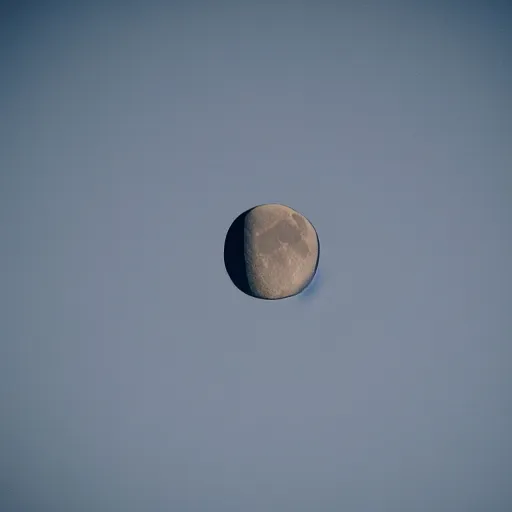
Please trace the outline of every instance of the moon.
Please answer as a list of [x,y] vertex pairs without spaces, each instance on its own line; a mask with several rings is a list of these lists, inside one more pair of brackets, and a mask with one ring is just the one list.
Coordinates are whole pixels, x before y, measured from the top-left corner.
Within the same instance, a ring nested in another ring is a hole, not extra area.
[[270,300],[281,299],[293,296],[303,291],[313,279],[319,262],[319,242],[317,233],[311,222],[299,212],[283,204],[264,204],[246,211],[237,217],[227,232],[224,250],[224,260],[227,272],[234,284],[243,292],[257,298]]

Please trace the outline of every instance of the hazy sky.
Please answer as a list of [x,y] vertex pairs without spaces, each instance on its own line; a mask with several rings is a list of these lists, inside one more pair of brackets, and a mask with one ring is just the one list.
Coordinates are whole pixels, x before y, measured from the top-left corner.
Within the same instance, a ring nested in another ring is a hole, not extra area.
[[[511,8],[504,2],[256,2],[190,2],[170,2],[18,2],[0,9],[0,509],[4,512],[324,511],[505,512],[512,510],[512,236]],[[232,286],[223,265],[224,236],[234,218],[249,207],[268,202],[281,202],[303,213],[316,227],[322,248],[318,279],[306,295],[272,303],[249,298]]]

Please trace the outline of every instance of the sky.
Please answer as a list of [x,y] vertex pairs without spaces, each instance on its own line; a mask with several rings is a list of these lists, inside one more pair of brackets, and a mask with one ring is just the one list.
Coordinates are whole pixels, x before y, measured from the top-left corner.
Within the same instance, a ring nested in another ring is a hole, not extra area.
[[[188,2],[14,2],[2,4],[0,15],[0,279],[0,510],[14,512],[307,511],[507,512],[512,509],[512,314],[512,235],[511,9],[506,2],[326,2]],[[224,237],[232,221],[244,210],[263,203],[283,203],[303,213],[316,228],[322,248],[317,276],[305,294],[270,303],[243,295],[230,281],[223,265]]]

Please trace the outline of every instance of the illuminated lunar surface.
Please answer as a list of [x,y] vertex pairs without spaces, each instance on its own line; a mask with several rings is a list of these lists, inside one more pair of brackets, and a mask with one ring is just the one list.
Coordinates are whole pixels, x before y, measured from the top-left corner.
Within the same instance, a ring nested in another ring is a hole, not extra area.
[[319,262],[319,244],[316,230],[308,219],[298,212],[286,206],[278,204],[266,204],[250,209],[239,216],[233,223],[226,237],[224,256],[226,268],[234,284],[241,290],[249,295],[263,299],[280,299],[296,295],[305,289],[314,277]]

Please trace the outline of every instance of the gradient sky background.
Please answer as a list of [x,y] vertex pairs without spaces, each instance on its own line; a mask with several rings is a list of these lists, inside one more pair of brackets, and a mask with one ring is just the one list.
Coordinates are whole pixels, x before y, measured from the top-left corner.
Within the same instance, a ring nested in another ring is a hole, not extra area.
[[[1,224],[0,367],[0,509],[4,512],[324,511],[505,512],[512,510],[512,238],[511,8],[504,2],[167,2],[48,2],[3,2],[0,12],[0,220]],[[322,249],[318,281],[306,295],[271,303],[246,297],[230,283],[223,265],[223,238],[233,219],[248,207],[267,202],[285,203],[307,216],[318,230]]]

